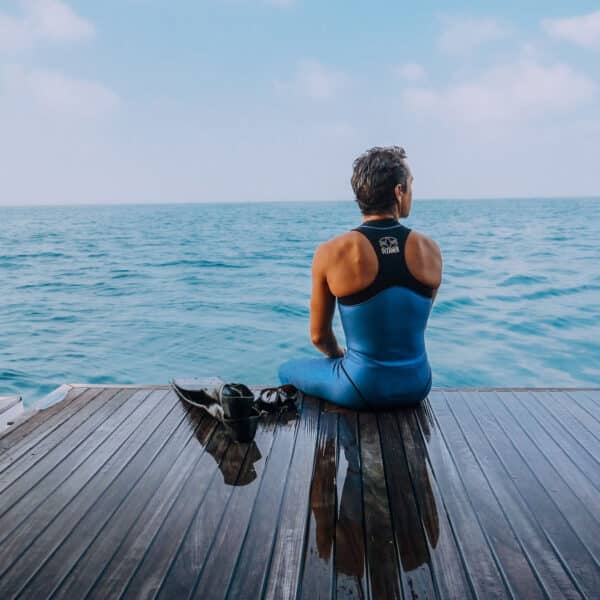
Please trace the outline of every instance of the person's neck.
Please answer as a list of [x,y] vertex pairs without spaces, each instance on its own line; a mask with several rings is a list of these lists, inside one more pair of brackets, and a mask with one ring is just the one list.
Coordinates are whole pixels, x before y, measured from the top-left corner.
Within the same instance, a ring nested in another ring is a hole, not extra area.
[[392,219],[396,220],[399,218],[397,214],[391,213],[382,213],[378,214],[363,215],[363,223],[368,223],[366,222],[372,221],[388,219]]

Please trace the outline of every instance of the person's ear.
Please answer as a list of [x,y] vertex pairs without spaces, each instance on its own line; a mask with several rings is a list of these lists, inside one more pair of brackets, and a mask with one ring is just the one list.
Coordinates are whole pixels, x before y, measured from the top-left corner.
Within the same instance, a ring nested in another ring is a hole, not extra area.
[[397,184],[394,189],[396,199],[397,203],[397,208],[395,212],[397,213],[398,217],[399,218],[402,214],[402,208],[403,198],[404,192],[403,187],[401,184]]
[[404,192],[404,188],[402,184],[397,184],[394,189],[395,194],[396,198],[399,202],[401,202],[403,197]]

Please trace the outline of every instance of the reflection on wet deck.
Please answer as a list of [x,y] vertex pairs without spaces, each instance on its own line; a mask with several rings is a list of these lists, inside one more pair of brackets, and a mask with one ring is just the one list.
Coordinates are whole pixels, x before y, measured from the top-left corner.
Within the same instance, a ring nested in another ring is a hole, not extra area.
[[214,420],[182,405],[167,388],[109,388],[72,386],[64,400],[18,424],[0,438],[0,598],[80,597],[317,598],[592,598],[600,587],[600,390],[434,390],[421,408],[374,414],[339,410],[307,396],[297,410],[264,419],[252,444],[235,444]]

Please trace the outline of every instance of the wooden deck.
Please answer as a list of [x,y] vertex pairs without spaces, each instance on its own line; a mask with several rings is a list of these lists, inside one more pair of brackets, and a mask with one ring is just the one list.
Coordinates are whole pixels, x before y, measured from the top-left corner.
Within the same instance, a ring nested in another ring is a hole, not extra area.
[[217,422],[187,408],[165,387],[130,388],[73,386],[62,401],[19,422],[0,437],[0,598],[203,598],[443,598],[597,598],[600,587],[600,390],[498,390],[464,389],[435,390],[421,409],[374,414],[339,411],[307,396],[297,412],[264,420],[253,444],[232,443]]

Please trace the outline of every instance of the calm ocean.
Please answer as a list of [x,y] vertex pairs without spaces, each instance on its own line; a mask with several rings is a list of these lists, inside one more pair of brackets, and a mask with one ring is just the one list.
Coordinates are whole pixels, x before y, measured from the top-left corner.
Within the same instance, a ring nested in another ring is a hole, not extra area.
[[[0,208],[0,273],[2,280],[0,363],[0,394],[21,393],[28,405],[63,382],[122,383],[163,383],[173,376],[217,376],[254,384],[275,384],[278,363],[293,356],[317,356],[308,339],[308,310],[311,254],[318,243],[360,223],[358,209],[350,201],[342,203],[324,203]],[[444,282],[430,318],[427,341],[436,386],[583,386],[600,384],[600,200],[415,201],[407,225],[430,235],[440,243],[444,257]],[[336,316],[336,331],[342,332]]]

